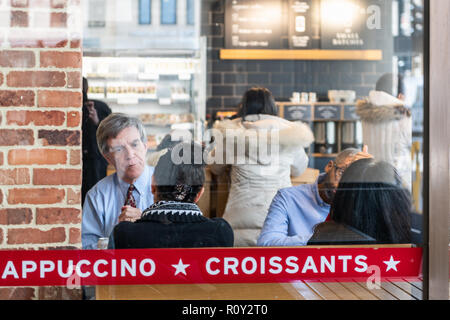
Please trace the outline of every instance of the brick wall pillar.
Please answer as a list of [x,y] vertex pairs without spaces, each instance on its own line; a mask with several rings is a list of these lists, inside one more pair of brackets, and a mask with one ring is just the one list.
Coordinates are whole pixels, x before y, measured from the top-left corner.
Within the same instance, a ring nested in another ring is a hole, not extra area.
[[[0,0],[0,249],[54,249],[81,248],[81,180],[82,174],[81,151],[81,66],[82,57],[81,44],[82,24],[80,0]],[[18,299],[75,298],[63,290],[52,288],[1,288],[0,299]]]

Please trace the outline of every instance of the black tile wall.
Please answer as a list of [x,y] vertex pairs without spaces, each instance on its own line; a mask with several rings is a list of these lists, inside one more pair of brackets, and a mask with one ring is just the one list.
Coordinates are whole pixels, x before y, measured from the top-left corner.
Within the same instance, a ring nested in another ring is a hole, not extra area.
[[[389,27],[378,31],[377,43],[383,43],[383,61],[310,61],[300,60],[290,61],[220,60],[219,54],[224,45],[225,0],[202,0],[202,35],[207,37],[208,60],[207,65],[207,113],[213,115],[218,111],[236,110],[237,106],[244,92],[253,86],[263,86],[269,88],[277,100],[288,100],[294,91],[303,92],[316,92],[319,97],[326,97],[328,90],[355,90],[358,99],[368,95],[369,91],[374,89],[376,81],[383,73],[392,71],[392,55],[394,43]],[[391,16],[390,7],[386,6],[383,16],[389,22]],[[288,48],[287,35],[283,45]]]

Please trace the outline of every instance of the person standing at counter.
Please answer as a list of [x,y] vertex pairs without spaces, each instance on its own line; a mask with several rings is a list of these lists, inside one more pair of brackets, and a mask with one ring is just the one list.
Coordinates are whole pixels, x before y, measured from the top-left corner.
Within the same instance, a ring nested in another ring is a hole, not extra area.
[[93,188],[88,191],[83,208],[82,227],[82,249],[97,249],[98,238],[109,237],[115,225],[122,221],[134,221],[140,218],[142,211],[153,204],[153,196],[151,190],[151,180],[154,168],[146,165],[147,141],[144,127],[140,120],[131,116],[121,113],[112,113],[100,123],[97,133],[97,138],[99,150],[105,158],[116,170],[114,174],[107,176],[96,184]]
[[82,204],[84,204],[86,194],[95,184],[106,176],[107,172],[107,163],[106,161],[99,151],[96,139],[96,131],[101,121],[113,112],[103,101],[88,99],[87,95],[88,89],[88,80],[83,77],[83,98],[82,121],[82,160],[83,164],[82,175]]
[[[280,188],[291,186],[291,176],[297,176],[303,173],[308,164],[308,157],[303,149],[312,143],[314,138],[308,125],[298,122],[291,122],[277,116],[277,107],[271,92],[265,88],[252,88],[243,95],[237,119],[219,121],[214,125],[213,135],[216,145],[210,154],[211,172],[217,175],[223,174],[226,168],[231,167],[231,186],[223,218],[229,222],[234,232],[235,246],[255,246],[266,216],[270,201]],[[263,150],[277,150],[272,153],[264,154]],[[255,148],[251,151],[252,143]]]
[[266,219],[257,243],[258,246],[301,246],[306,245],[308,241],[314,233],[314,227],[328,218],[330,211],[330,206],[333,200],[341,177],[348,166],[356,160],[373,157],[367,153],[367,148],[365,147],[362,152],[357,149],[351,148],[346,149],[340,152],[333,161],[329,161],[325,168],[325,173],[320,174],[318,178],[314,184],[304,184],[279,190],[273,199]]
[[411,111],[405,104],[402,88],[402,78],[389,73],[384,75],[377,81],[375,90],[371,91],[366,99],[358,101],[356,107],[356,113],[360,118],[362,123],[363,143],[369,147],[373,156],[378,160],[382,160],[391,164],[396,168],[404,183],[406,188],[411,192],[412,170],[411,150],[412,140],[412,124]]

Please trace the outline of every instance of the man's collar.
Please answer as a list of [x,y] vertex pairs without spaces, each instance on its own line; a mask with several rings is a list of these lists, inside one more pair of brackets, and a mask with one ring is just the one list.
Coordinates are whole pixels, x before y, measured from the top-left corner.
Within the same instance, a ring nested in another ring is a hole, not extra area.
[[[145,193],[146,191],[145,189],[148,181],[150,181],[150,171],[149,167],[145,164],[144,170],[140,176],[138,178],[133,184],[135,188],[136,191],[141,195]],[[117,176],[121,189],[128,190],[128,188],[130,184],[124,181]]]

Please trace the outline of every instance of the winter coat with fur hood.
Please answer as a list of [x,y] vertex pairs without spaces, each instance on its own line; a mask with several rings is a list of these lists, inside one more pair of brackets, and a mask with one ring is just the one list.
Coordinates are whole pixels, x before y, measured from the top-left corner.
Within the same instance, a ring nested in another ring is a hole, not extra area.
[[356,107],[356,112],[361,119],[363,132],[363,143],[368,145],[369,152],[373,155],[376,160],[383,160],[388,162],[396,168],[403,181],[404,184],[410,191],[411,187],[411,159],[412,127],[411,114],[409,109],[404,106],[404,102],[382,91],[371,91],[368,98],[358,101]]
[[313,142],[314,138],[309,126],[300,122],[291,122],[276,116],[268,115],[248,115],[243,122],[241,118],[217,122],[214,127],[216,134],[214,136],[216,145],[210,156],[209,161],[214,161],[211,170],[216,174],[221,174],[227,166],[231,166],[231,185],[223,218],[229,222],[233,229],[235,237],[235,246],[255,246],[272,200],[279,189],[291,186],[290,177],[301,175],[308,166],[308,157],[303,149]]

